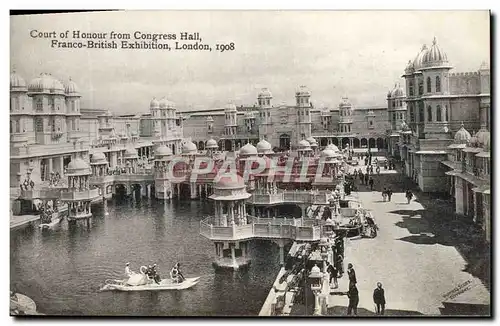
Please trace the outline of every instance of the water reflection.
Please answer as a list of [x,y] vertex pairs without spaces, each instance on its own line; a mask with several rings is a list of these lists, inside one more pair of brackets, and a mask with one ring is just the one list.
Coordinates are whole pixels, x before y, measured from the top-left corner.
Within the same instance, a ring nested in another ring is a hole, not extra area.
[[[212,243],[199,235],[199,222],[203,217],[212,213],[212,205],[206,202],[190,201],[185,202],[171,201],[160,201],[144,199],[132,202],[124,200],[108,201],[108,216],[104,217],[102,208],[98,206],[92,207],[95,215],[89,228],[83,222],[70,225],[64,220],[59,228],[45,232],[33,227],[11,232],[11,286],[33,298],[42,313],[53,314],[126,315],[257,315],[279,268],[277,264],[277,246],[263,241],[251,243],[250,250],[252,265],[248,270],[235,272],[215,271],[212,265],[214,248]],[[122,278],[126,261],[130,262],[133,270],[138,271],[141,265],[157,263],[162,277],[168,277],[171,268],[176,262],[180,262],[184,274],[188,277],[201,276],[200,282],[193,288],[184,291],[140,292],[97,292],[105,280]]]

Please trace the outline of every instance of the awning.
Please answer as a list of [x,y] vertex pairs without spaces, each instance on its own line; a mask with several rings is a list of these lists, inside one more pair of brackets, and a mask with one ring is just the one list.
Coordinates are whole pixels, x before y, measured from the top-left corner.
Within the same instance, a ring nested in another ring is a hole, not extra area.
[[431,155],[438,155],[449,154],[445,151],[439,150],[424,150],[420,151],[417,151],[416,154]]
[[447,173],[445,174],[452,175],[451,172],[459,172],[456,174],[452,174],[456,176],[457,176],[470,183],[478,187],[488,184],[488,182],[480,179],[477,177],[468,173],[464,173],[459,171],[454,170],[456,171],[445,172]]
[[466,147],[462,150],[465,152],[473,152],[478,153],[482,151],[482,148],[472,147]]
[[451,161],[441,161],[442,164],[449,167],[453,169],[455,169],[456,165],[456,163]]
[[492,157],[490,156],[490,152],[481,152],[475,155],[477,157],[488,158]]
[[453,176],[458,176],[462,173],[461,172],[456,170],[451,170],[453,171],[449,171],[445,172],[446,175]]
[[450,145],[446,148],[454,149],[465,148],[466,146],[466,144],[452,144]]
[[483,185],[479,187],[473,188],[472,191],[485,194],[490,194],[490,186],[489,184],[487,185]]

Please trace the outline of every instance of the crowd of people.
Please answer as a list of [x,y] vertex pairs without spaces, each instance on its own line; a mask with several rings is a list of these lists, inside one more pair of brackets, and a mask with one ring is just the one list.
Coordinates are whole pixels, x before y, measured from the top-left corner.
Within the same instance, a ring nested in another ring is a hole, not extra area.
[[[153,264],[146,267],[145,271],[141,271],[146,275],[151,282],[154,282],[159,285],[161,281],[161,278],[159,273],[157,264]],[[176,263],[172,269],[170,273],[170,277],[173,283],[182,283],[185,279],[180,269],[180,263]],[[137,273],[132,271],[130,267],[130,263],[126,263],[125,272],[126,277],[130,277]]]

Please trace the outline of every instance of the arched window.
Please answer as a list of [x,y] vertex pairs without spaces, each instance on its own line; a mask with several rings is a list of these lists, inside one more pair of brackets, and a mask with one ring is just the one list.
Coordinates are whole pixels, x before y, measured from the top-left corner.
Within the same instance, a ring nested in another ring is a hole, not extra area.
[[432,109],[430,105],[427,108],[427,121],[430,122],[432,121]]
[[436,76],[436,92],[441,92],[441,88],[440,77],[438,76]]
[[413,81],[410,81],[409,84],[409,95],[412,96],[413,96],[413,90],[414,84],[413,86]]
[[424,83],[422,79],[420,79],[418,83],[418,95],[422,95],[424,91]]
[[424,114],[424,106],[422,102],[420,102],[419,105],[419,122],[423,122],[425,121]]
[[444,121],[448,121],[449,120],[448,118],[448,114],[447,105],[445,105],[444,108],[444,112],[443,117],[444,115]]
[[428,93],[431,92],[431,78],[429,77],[427,77],[427,91]]
[[440,105],[437,105],[436,110],[436,121],[442,121],[442,115],[441,117],[442,112],[441,107]]

